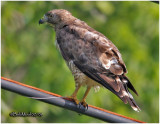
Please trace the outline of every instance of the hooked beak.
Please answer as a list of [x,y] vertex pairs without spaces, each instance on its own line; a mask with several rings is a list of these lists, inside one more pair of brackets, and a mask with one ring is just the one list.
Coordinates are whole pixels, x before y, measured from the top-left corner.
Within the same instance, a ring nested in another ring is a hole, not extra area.
[[48,18],[45,14],[43,18],[39,20],[39,25],[44,23],[48,21]]
[[39,25],[44,23],[44,22],[41,18],[39,21]]

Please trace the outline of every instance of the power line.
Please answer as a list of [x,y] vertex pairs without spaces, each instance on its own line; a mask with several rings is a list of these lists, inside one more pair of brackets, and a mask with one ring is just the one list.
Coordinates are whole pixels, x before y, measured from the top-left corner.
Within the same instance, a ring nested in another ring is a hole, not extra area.
[[82,106],[80,106],[80,108],[73,102],[69,100],[62,98],[60,95],[49,92],[32,86],[28,85],[12,80],[2,77],[1,78],[1,87],[6,90],[17,93],[24,96],[39,100],[40,101],[48,103],[54,105],[71,110],[76,112],[90,116],[101,120],[106,122],[123,123],[144,123],[144,122],[131,118],[125,116],[100,108],[90,105],[88,105],[88,109],[86,109]]
[[156,1],[150,1],[158,4],[159,4],[159,1],[158,0]]

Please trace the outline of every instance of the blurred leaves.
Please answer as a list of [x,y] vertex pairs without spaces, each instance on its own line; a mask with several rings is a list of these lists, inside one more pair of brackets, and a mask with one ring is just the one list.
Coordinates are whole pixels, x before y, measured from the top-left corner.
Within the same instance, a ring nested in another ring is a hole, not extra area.
[[[103,88],[99,92],[95,93],[92,89],[86,101],[90,104],[110,110],[117,113],[147,122],[155,123],[159,122],[158,109],[159,111],[159,73],[158,69],[159,65],[159,56],[158,52],[159,48],[159,10],[158,5],[154,3],[145,1],[141,2],[128,1],[122,2],[118,2],[114,1],[110,2],[104,1],[83,1],[79,2],[73,1],[58,1],[42,2],[33,1],[29,2],[23,1],[20,2],[2,1],[1,16],[1,52],[2,76],[9,78],[49,91],[65,96],[71,95],[74,90],[75,84],[72,75],[54,44],[55,38],[55,33],[53,29],[46,25],[39,26],[38,23],[39,19],[48,11],[54,9],[66,9],[72,13],[76,17],[84,21],[93,28],[107,36],[118,48],[120,50],[129,73],[127,75],[139,93],[139,96],[134,95],[134,97],[142,111],[138,113],[132,110],[128,104],[126,105],[112,93]],[[2,98],[1,102],[2,106],[2,122],[7,123],[11,122],[18,123],[29,122],[36,123],[41,122],[46,123],[53,122],[57,123],[70,122],[83,122],[98,123],[102,121],[76,113],[54,106],[31,99],[6,91],[2,90]],[[14,111],[19,112],[19,111],[26,112],[41,112],[44,116],[40,118],[33,118],[29,117],[23,118],[15,118],[9,117],[9,113]],[[81,98],[86,88],[81,88],[78,97]]]

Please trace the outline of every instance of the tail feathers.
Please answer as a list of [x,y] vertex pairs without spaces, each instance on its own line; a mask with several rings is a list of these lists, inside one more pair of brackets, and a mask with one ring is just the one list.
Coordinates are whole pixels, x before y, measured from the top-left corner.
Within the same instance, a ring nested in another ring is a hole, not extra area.
[[[127,86],[128,83],[123,81],[122,79],[120,85],[120,90],[117,94],[122,101],[126,104],[129,103],[130,105],[133,109],[134,110],[138,112],[140,111],[140,109],[136,103],[133,97],[129,91],[128,88],[128,84]],[[126,79],[125,79],[125,80],[129,81]]]
[[123,83],[126,83],[129,89],[131,89],[138,97],[138,93],[137,92],[129,80],[124,74],[122,77],[120,77]]
[[129,91],[128,93],[126,92],[128,95],[124,96],[124,99],[126,99],[132,108],[134,110],[138,112],[141,111],[141,110],[137,104],[136,103],[133,97],[130,93]]
[[131,104],[130,105],[133,109],[134,110],[138,112],[141,111],[137,104],[136,103],[133,97],[129,91],[127,85],[125,84],[123,84],[122,89],[123,89],[122,92],[123,95],[122,100],[125,104],[127,103]]
[[129,88],[135,92],[137,94],[136,90],[134,88],[130,82],[129,81],[127,77],[124,76],[126,75],[117,76],[119,75],[113,76],[113,75],[111,76],[103,74],[98,74],[97,77],[99,81],[100,79],[99,83],[100,81],[102,85],[103,83],[103,86],[107,88],[121,99],[126,105],[128,102],[133,109],[134,110],[138,112],[140,111],[140,109],[133,98],[133,97],[129,91],[128,88]]
[[141,110],[137,104],[136,103],[134,99],[130,99],[129,101],[132,101],[128,103],[131,105],[132,109],[138,112],[141,111]]

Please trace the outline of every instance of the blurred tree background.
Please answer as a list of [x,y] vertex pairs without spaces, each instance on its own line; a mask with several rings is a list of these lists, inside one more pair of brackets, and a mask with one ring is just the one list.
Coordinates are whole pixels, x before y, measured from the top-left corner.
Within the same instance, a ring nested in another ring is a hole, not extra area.
[[[52,92],[65,96],[71,95],[75,87],[74,81],[72,75],[54,44],[55,38],[55,32],[51,27],[44,25],[39,26],[38,21],[47,11],[54,9],[65,9],[71,12],[76,17],[86,22],[90,26],[102,33],[106,36],[117,46],[121,53],[126,64],[129,73],[127,75],[135,87],[139,94],[138,98],[132,91],[134,97],[141,109],[141,112],[135,112],[129,105],[125,105],[119,98],[109,91],[103,88],[99,92],[95,93],[93,89],[91,91],[87,99],[88,104],[90,104],[127,116],[147,122],[159,122],[159,56],[158,52],[159,48],[159,5],[152,2],[143,1],[145,2],[113,2],[105,1],[99,2],[83,1],[76,2],[72,1],[60,2],[52,1],[54,2],[38,2],[34,1],[28,2],[17,2],[1,2],[1,57],[2,76],[18,81]],[[67,122],[88,122],[97,123],[102,121],[83,115],[38,101],[18,95],[14,93],[2,90],[1,110],[2,122],[11,122],[18,123],[29,122],[36,123],[41,122],[45,123],[54,122],[60,123]],[[41,112],[44,117],[31,118],[33,117],[24,117],[26,118],[18,117],[14,118],[9,116],[9,112]],[[79,99],[83,95],[86,88],[82,87],[78,95]]]

